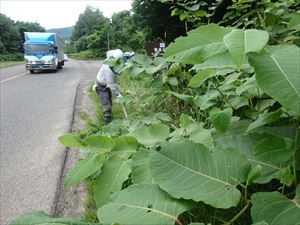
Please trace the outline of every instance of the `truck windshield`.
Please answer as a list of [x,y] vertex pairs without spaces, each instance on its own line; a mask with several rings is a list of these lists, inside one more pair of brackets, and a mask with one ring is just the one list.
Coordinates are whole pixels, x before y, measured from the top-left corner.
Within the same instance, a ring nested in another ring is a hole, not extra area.
[[53,51],[50,50],[52,50],[51,46],[43,44],[44,45],[40,44],[26,44],[25,43],[24,48],[25,53],[29,54],[32,53],[38,53],[47,54]]

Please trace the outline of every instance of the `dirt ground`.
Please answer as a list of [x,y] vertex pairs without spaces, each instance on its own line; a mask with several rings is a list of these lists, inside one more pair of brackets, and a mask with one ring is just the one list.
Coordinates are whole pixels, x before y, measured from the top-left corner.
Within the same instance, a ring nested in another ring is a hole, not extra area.
[[[68,188],[64,187],[63,183],[63,179],[66,174],[74,165],[78,160],[80,153],[78,148],[67,148],[66,150],[65,165],[63,169],[63,173],[59,189],[59,195],[56,206],[56,209],[54,213],[56,217],[64,217],[81,218],[85,210],[84,205],[84,201],[87,196],[84,183],[83,182],[75,186]],[[85,82],[87,83],[80,84],[77,89],[75,108],[73,117],[72,132],[75,131],[81,130],[85,128],[83,120],[80,116],[80,111],[85,111],[91,113],[93,112],[93,106],[88,94],[87,90],[90,82]]]

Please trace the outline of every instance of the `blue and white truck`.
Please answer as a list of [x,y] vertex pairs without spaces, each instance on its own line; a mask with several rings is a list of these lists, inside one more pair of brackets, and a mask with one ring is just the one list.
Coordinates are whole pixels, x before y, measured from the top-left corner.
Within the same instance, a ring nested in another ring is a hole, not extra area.
[[39,32],[24,32],[25,41],[23,47],[24,45],[24,57],[26,65],[25,64],[26,69],[33,73],[37,70],[51,70],[56,72],[58,69],[62,69],[64,62],[63,39],[59,35],[55,33]]

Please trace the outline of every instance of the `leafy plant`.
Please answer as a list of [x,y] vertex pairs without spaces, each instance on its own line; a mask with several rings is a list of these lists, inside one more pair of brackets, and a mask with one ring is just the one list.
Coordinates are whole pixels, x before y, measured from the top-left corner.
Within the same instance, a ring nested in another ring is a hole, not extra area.
[[134,108],[128,118],[116,120],[105,127],[100,127],[92,133],[77,135],[65,135],[59,139],[66,146],[79,146],[85,158],[79,162],[68,174],[66,183],[70,185],[89,177],[95,181],[94,196],[97,204],[99,221],[105,224],[177,224],[210,223],[215,225],[224,224],[299,224],[299,161],[300,157],[299,110],[299,47],[292,45],[268,46],[269,34],[263,31],[254,29],[246,30],[227,28],[212,24],[197,28],[184,37],[179,38],[167,48],[164,58],[153,59],[137,54],[128,64],[124,65],[117,61],[106,61],[112,66],[138,83],[134,90],[128,90],[123,101]]

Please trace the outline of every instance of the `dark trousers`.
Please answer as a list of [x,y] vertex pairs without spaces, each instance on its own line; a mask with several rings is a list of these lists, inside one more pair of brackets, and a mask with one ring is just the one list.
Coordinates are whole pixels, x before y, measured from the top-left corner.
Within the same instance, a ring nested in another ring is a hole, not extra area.
[[103,85],[98,84],[97,88],[96,86],[96,91],[99,97],[104,109],[103,112],[104,120],[107,124],[108,123],[111,121],[111,117],[112,101],[112,94],[110,89]]

